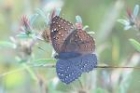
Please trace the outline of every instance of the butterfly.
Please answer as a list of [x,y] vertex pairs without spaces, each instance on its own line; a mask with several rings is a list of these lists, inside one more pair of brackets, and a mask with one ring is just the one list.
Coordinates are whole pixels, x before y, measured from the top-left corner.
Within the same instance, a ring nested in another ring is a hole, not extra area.
[[80,77],[83,72],[87,72],[91,71],[96,67],[97,63],[97,58],[95,54],[93,53],[95,50],[95,41],[87,32],[82,29],[78,29],[75,25],[64,19],[58,16],[54,16],[51,20],[50,25],[50,37],[52,45],[54,49],[58,55],[55,56],[56,60],[57,58],[56,69],[57,75],[60,80],[65,83],[68,84],[74,81]]

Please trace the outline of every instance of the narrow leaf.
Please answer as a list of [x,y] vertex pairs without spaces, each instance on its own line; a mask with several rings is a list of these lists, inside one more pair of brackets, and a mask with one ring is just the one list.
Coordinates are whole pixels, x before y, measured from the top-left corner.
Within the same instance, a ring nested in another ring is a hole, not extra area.
[[127,26],[126,27],[125,25],[124,30],[128,30],[133,27],[129,25]]
[[135,49],[140,52],[140,43],[133,39],[129,39],[130,42]]
[[116,21],[124,25],[129,25],[129,21],[124,19],[119,19]]
[[46,24],[48,24],[49,21],[46,16],[43,10],[39,9],[37,9],[37,13],[43,18]]
[[33,24],[37,18],[38,16],[38,14],[35,14],[31,16],[30,19],[30,24],[33,25]]
[[78,14],[76,17],[76,22],[78,23],[82,23],[82,19]]
[[34,60],[34,63],[37,63],[35,64],[40,63],[50,63],[55,62],[55,60],[51,58],[45,59],[47,58],[43,59],[40,59]]
[[14,48],[15,44],[11,42],[7,41],[0,41],[0,48]]
[[139,10],[139,5],[135,5],[135,7],[133,13],[134,17],[136,18],[138,14]]

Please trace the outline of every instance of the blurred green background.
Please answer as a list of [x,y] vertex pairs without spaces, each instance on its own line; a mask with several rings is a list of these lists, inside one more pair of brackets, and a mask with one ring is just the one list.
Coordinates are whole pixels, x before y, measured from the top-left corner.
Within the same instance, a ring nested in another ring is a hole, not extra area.
[[[140,74],[139,69],[105,69],[98,68],[88,74],[83,75],[81,78],[82,83],[84,87],[81,88],[78,81],[70,85],[66,85],[58,81],[58,79],[56,75],[55,68],[39,67],[31,67],[23,63],[17,62],[16,57],[16,53],[14,49],[9,46],[7,42],[11,42],[9,38],[16,35],[19,29],[20,21],[21,16],[25,15],[30,16],[36,13],[36,9],[42,9],[54,7],[62,7],[61,16],[75,24],[75,16],[80,15],[83,21],[83,25],[89,25],[89,31],[95,31],[94,37],[96,41],[96,51],[98,58],[98,64],[100,65],[104,64],[114,66],[140,66],[139,61],[140,63],[140,54],[133,47],[130,43],[128,39],[132,38],[140,41],[140,37],[138,32],[133,29],[127,30],[129,31],[124,31],[124,26],[117,21],[118,19],[127,18],[126,11],[127,6],[133,11],[133,9],[136,4],[140,4],[140,0],[0,0],[0,60],[0,93],[61,93],[140,93]],[[48,64],[55,64],[56,60],[51,57],[52,49],[51,45],[49,43],[39,42],[38,41],[38,45],[33,48],[34,64],[42,63],[42,61],[37,61],[44,59],[43,63]],[[43,25],[35,21],[36,27],[33,28],[39,31],[45,30],[44,29]],[[43,50],[38,48],[38,46],[44,49]]]

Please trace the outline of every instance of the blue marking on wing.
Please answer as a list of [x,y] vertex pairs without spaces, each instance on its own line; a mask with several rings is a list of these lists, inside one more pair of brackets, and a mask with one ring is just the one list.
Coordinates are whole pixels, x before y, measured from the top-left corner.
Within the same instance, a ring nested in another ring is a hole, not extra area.
[[80,77],[82,73],[82,71],[80,70],[72,64],[71,65],[71,60],[65,60],[62,59],[58,60],[58,61],[56,65],[56,71],[58,76],[61,81],[67,84],[68,84],[75,80],[76,78],[77,80],[79,76]]
[[78,58],[80,60],[74,63],[72,64],[74,64],[83,72],[87,72],[92,71],[95,67],[96,69],[97,63],[97,56],[94,54],[89,54],[82,56]]
[[89,54],[85,55],[79,56],[73,58],[65,59],[58,59],[57,63],[56,64],[56,71],[58,76],[61,81],[67,84],[68,84],[74,81],[80,77],[83,72],[87,72],[92,71],[95,67],[96,69],[97,62],[97,58],[95,54]]

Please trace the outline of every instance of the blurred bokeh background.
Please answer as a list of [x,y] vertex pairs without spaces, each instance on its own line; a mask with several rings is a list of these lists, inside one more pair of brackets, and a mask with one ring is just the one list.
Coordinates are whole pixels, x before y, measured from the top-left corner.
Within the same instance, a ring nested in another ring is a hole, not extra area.
[[[62,8],[61,15],[62,17],[74,23],[75,23],[75,16],[80,15],[83,21],[83,25],[87,25],[89,26],[88,30],[91,32],[95,31],[94,37],[96,41],[96,53],[98,57],[98,65],[120,66],[122,67],[126,66],[130,66],[134,67],[135,66],[140,67],[140,55],[138,51],[130,44],[129,39],[132,38],[140,42],[140,37],[139,32],[133,29],[126,30],[125,32],[124,27],[121,23],[117,22],[118,19],[122,19],[127,17],[126,10],[128,8],[133,11],[136,4],[140,5],[140,0],[0,0],[0,93],[61,93],[140,93],[140,69],[136,69],[130,68],[132,69],[104,68],[98,68],[91,72],[83,75],[80,79],[82,84],[82,88],[78,81],[75,82],[69,85],[65,85],[58,80],[55,70],[55,68],[47,66],[40,66],[38,64],[55,64],[56,60],[52,56],[52,47],[49,42],[44,42],[46,43],[40,41],[31,49],[32,55],[26,55],[32,60],[31,64],[36,64],[39,66],[28,65],[25,60],[25,62],[19,62],[19,58],[17,56],[19,52],[13,43],[15,43],[14,36],[18,34],[20,26],[21,17],[24,15],[30,17],[37,13],[39,9],[46,10],[50,10],[54,8]],[[37,20],[35,20],[32,28],[37,32],[47,29],[40,16]]]

